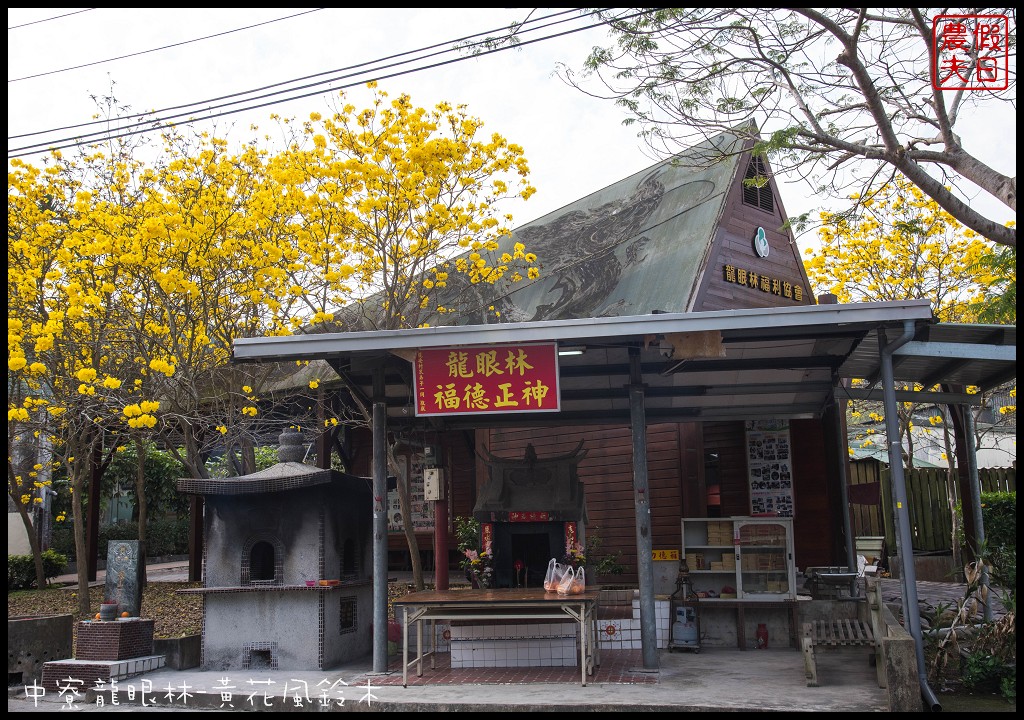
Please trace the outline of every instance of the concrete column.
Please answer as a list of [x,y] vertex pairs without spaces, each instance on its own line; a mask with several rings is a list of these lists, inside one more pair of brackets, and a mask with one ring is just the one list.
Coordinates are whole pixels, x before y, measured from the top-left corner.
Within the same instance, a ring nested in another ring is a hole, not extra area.
[[647,462],[645,402],[645,392],[642,384],[638,349],[630,348],[631,382],[629,390],[633,453],[633,472],[640,615],[643,664],[645,670],[657,670],[659,666],[656,627],[656,609],[655,611],[650,502]]
[[383,367],[379,366],[374,373],[374,400],[372,408],[373,514],[373,672],[380,673],[387,672],[387,611],[388,589],[387,536],[387,471],[386,448],[386,404],[384,400],[384,382]]

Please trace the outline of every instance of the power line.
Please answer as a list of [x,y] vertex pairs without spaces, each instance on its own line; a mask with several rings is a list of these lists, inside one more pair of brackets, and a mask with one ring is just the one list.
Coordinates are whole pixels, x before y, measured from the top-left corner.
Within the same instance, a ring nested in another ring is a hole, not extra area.
[[[414,50],[402,52],[375,60],[317,73],[248,90],[203,100],[141,113],[128,114],[117,118],[121,122],[138,119],[158,120],[154,116],[176,110],[185,110],[239,97],[277,88],[339,72],[344,72],[377,65],[384,62],[421,53],[439,48],[447,48],[442,52],[425,55],[404,62],[408,62],[456,51],[459,44],[483,36],[487,36],[498,31],[491,30],[463,37],[455,40],[438,43]],[[9,136],[8,140],[42,135],[98,125],[107,125],[109,120],[101,119],[51,129]],[[541,28],[575,19],[576,9],[569,9],[542,17],[531,22],[535,23],[572,13],[574,17],[539,27]],[[283,93],[313,87],[311,84],[277,92]],[[351,77],[351,75],[344,75],[339,77],[321,81],[329,84],[335,80]],[[207,110],[216,109],[233,103],[204,108]],[[186,113],[177,113],[163,119],[180,117]],[[394,63],[381,68],[392,67],[403,63]],[[470,45],[485,45],[486,40]],[[269,94],[252,99],[259,99],[273,95]],[[530,30],[540,29],[535,27]]]
[[97,8],[88,8],[43,19],[8,27],[8,30],[16,29],[54,20],[90,11]]
[[[379,81],[507,50],[542,41],[560,37],[607,24],[603,21],[522,42],[517,45],[509,45],[480,52],[476,55],[424,65],[388,74],[381,74],[337,85],[332,84],[361,74],[352,73],[285,90],[281,90],[242,100],[236,100],[206,108],[207,111],[276,96],[326,84],[333,87],[324,87],[305,93],[267,101],[218,113],[206,114],[202,117],[192,117],[176,122],[171,121],[189,113],[177,113],[161,117],[153,117],[156,113],[241,96],[327,74],[374,65],[383,61],[410,55],[443,46],[448,46],[446,50],[370,69],[363,72],[376,72],[441,55],[457,51],[452,44],[489,34],[480,33],[448,43],[442,43],[333,71],[329,71],[219,98],[158,111],[127,116],[117,120],[138,119],[138,126],[146,123],[146,127],[114,132],[97,132],[14,148],[8,151],[8,158],[20,157],[48,150],[56,150],[101,142],[118,138],[154,132],[162,128],[188,124],[265,107],[338,90],[359,86],[372,81]],[[531,28],[525,32],[531,32],[567,21],[562,20],[555,23]],[[651,12],[642,11],[626,16],[619,16],[619,20],[632,18]],[[487,47],[487,39],[468,46]],[[55,130],[29,134],[43,134],[71,128],[59,128]],[[540,22],[556,15],[550,15],[533,22]],[[97,121],[104,124],[109,121]]]
[[7,80],[11,83],[32,79],[97,65],[160,51],[210,39],[224,36],[234,33],[266,25],[297,17],[322,10],[325,8],[314,9],[275,19],[202,37],[111,58],[35,74]]

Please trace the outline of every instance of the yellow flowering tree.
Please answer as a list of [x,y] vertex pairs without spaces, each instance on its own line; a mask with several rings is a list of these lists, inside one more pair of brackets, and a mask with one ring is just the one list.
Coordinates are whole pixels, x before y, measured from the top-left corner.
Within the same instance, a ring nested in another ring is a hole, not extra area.
[[[9,436],[50,436],[56,457],[66,465],[71,489],[77,557],[86,558],[81,496],[106,453],[121,443],[117,435],[131,436],[144,449],[149,438],[159,438],[192,470],[202,475],[204,453],[222,440],[214,425],[234,427],[256,409],[240,389],[243,382],[225,383],[225,375],[266,375],[268,367],[224,370],[235,336],[288,331],[275,315],[284,275],[260,247],[266,236],[287,244],[287,219],[268,198],[279,194],[275,183],[268,187],[260,153],[251,147],[229,156],[223,142],[201,137],[192,144],[170,134],[163,136],[164,152],[151,169],[133,158],[132,147],[117,144],[88,150],[70,159],[54,153],[43,171],[15,160],[9,173]],[[86,562],[79,562],[80,607],[88,613]],[[141,473],[136,487],[140,509],[140,539],[145,540],[145,500]],[[8,472],[14,484],[24,475],[11,466]]]
[[[294,249],[281,260],[291,282],[285,305],[306,310],[291,319],[295,326],[311,317],[314,328],[399,329],[442,323],[457,316],[464,299],[450,293],[448,286],[485,287],[496,293],[526,277],[537,277],[536,259],[519,245],[512,254],[499,252],[499,241],[511,234],[511,217],[498,213],[501,202],[515,196],[527,199],[535,192],[528,182],[529,168],[521,147],[494,133],[484,133],[482,120],[471,116],[465,107],[441,103],[430,109],[416,107],[405,93],[393,99],[371,82],[372,102],[362,110],[345,101],[329,118],[315,113],[299,126],[293,126],[294,138],[286,153],[271,162],[271,173],[295,189]],[[394,446],[389,451],[390,470],[397,478],[402,518],[412,518],[406,465],[397,459]],[[418,548],[411,523],[404,524],[417,587],[423,587]],[[354,415],[361,424],[370,424],[369,408],[357,407]]]
[[[123,162],[117,170],[95,155],[83,155],[75,164],[55,154],[45,172],[13,160],[9,173],[8,336],[9,438],[47,438],[54,460],[66,466],[72,494],[76,552],[86,557],[81,498],[103,444],[103,437],[120,413],[130,365],[119,349],[125,342],[122,308],[114,299],[124,278],[125,258],[109,242],[120,235],[135,202],[130,181],[132,164]],[[89,612],[85,563],[79,563],[80,610]],[[105,191],[99,193],[87,183],[102,177]],[[16,479],[21,473],[12,467],[15,451],[9,457],[9,475]],[[101,208],[97,211],[82,212],[85,206]]]
[[[921,299],[930,300],[937,319],[944,322],[974,322],[984,297],[997,278],[990,263],[984,261],[998,251],[997,247],[966,228],[906,179],[898,177],[892,182],[880,186],[859,200],[862,210],[856,215],[821,213],[820,251],[809,250],[805,266],[815,291],[835,293],[840,302]],[[908,468],[913,463],[913,439],[910,433],[912,404],[904,404],[900,414],[900,431],[906,447]],[[879,408],[873,405],[863,411],[879,422],[883,419]],[[872,443],[873,437],[857,438],[863,442]],[[855,419],[863,416],[854,405]],[[932,420],[930,426],[946,424]]]
[[538,271],[521,248],[516,257],[498,251],[500,239],[511,235],[511,217],[499,213],[500,202],[515,196],[528,198],[535,192],[527,180],[529,168],[521,147],[498,134],[484,134],[482,121],[469,115],[466,107],[440,103],[431,110],[415,107],[407,94],[393,99],[371,82],[374,93],[371,105],[359,111],[348,102],[328,118],[315,113],[295,131],[296,139],[271,170],[296,188],[295,247],[283,262],[291,280],[290,303],[305,306],[307,313],[293,318],[295,325],[311,316],[314,323],[337,321],[347,329],[394,329],[416,327],[458,311],[458,298],[443,306],[438,301],[453,274],[461,275],[471,284],[482,283],[500,288]]
[[[920,299],[930,300],[936,319],[945,322],[976,322],[978,310],[991,287],[999,281],[997,266],[987,260],[1001,249],[961,224],[905,178],[899,177],[858,199],[861,210],[855,215],[825,213],[821,214],[820,251],[809,251],[805,266],[816,293],[831,292],[842,302]],[[950,489],[952,493],[954,473],[954,445],[945,408],[937,408],[928,415],[927,425],[918,434],[925,438],[939,432],[944,456],[950,463]],[[898,405],[898,427],[906,467],[913,468],[915,445],[913,417],[917,409],[913,403],[903,402]],[[878,403],[851,403],[849,418],[856,422],[868,418],[877,425],[885,419]],[[854,441],[866,446],[874,445],[880,436],[869,425]],[[904,386],[902,390],[930,389]]]
[[[161,443],[196,476],[206,476],[205,459],[214,448],[225,448],[237,473],[255,470],[255,443],[273,424],[308,424],[318,408],[308,397],[319,388],[315,378],[297,391],[281,380],[295,368],[232,365],[228,361],[235,338],[331,328],[397,328],[418,326],[458,308],[441,306],[433,295],[445,289],[449,274],[462,274],[470,284],[501,285],[538,272],[524,247],[507,257],[495,252],[512,219],[497,213],[497,203],[513,194],[529,198],[528,168],[520,148],[495,135],[482,136],[482,122],[445,103],[430,111],[413,107],[407,95],[390,102],[378,90],[371,107],[358,111],[348,104],[327,120],[316,114],[294,129],[289,146],[273,154],[254,140],[233,151],[222,138],[166,132],[145,150],[156,159],[143,164],[139,146],[122,141],[84,149],[72,158],[54,152],[40,169],[15,159],[9,168],[9,440],[48,437],[69,474],[78,557],[86,557],[81,496],[103,455],[130,437],[143,449],[152,441]],[[27,475],[9,457],[10,494],[20,500]],[[269,416],[275,389],[288,395],[288,416]],[[89,610],[85,563],[79,562],[80,606]],[[144,497],[140,454],[140,529],[144,527]]]

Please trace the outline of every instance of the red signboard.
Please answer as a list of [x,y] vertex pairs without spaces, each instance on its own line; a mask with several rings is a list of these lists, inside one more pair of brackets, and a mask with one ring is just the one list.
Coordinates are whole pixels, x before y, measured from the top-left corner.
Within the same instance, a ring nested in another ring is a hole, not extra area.
[[417,350],[414,368],[417,416],[461,415],[489,413],[556,412],[560,410],[558,365],[556,343],[539,344],[456,347]]
[[577,528],[575,522],[566,522],[564,526],[565,544],[567,549],[573,547],[577,542],[577,537],[576,532]]

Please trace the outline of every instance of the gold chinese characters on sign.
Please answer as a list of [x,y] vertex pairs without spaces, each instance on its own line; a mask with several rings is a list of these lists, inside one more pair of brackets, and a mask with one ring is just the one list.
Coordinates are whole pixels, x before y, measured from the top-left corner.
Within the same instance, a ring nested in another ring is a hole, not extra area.
[[732,265],[724,265],[724,281],[741,285],[764,292],[798,301],[803,301],[804,288],[799,284],[766,275]]

